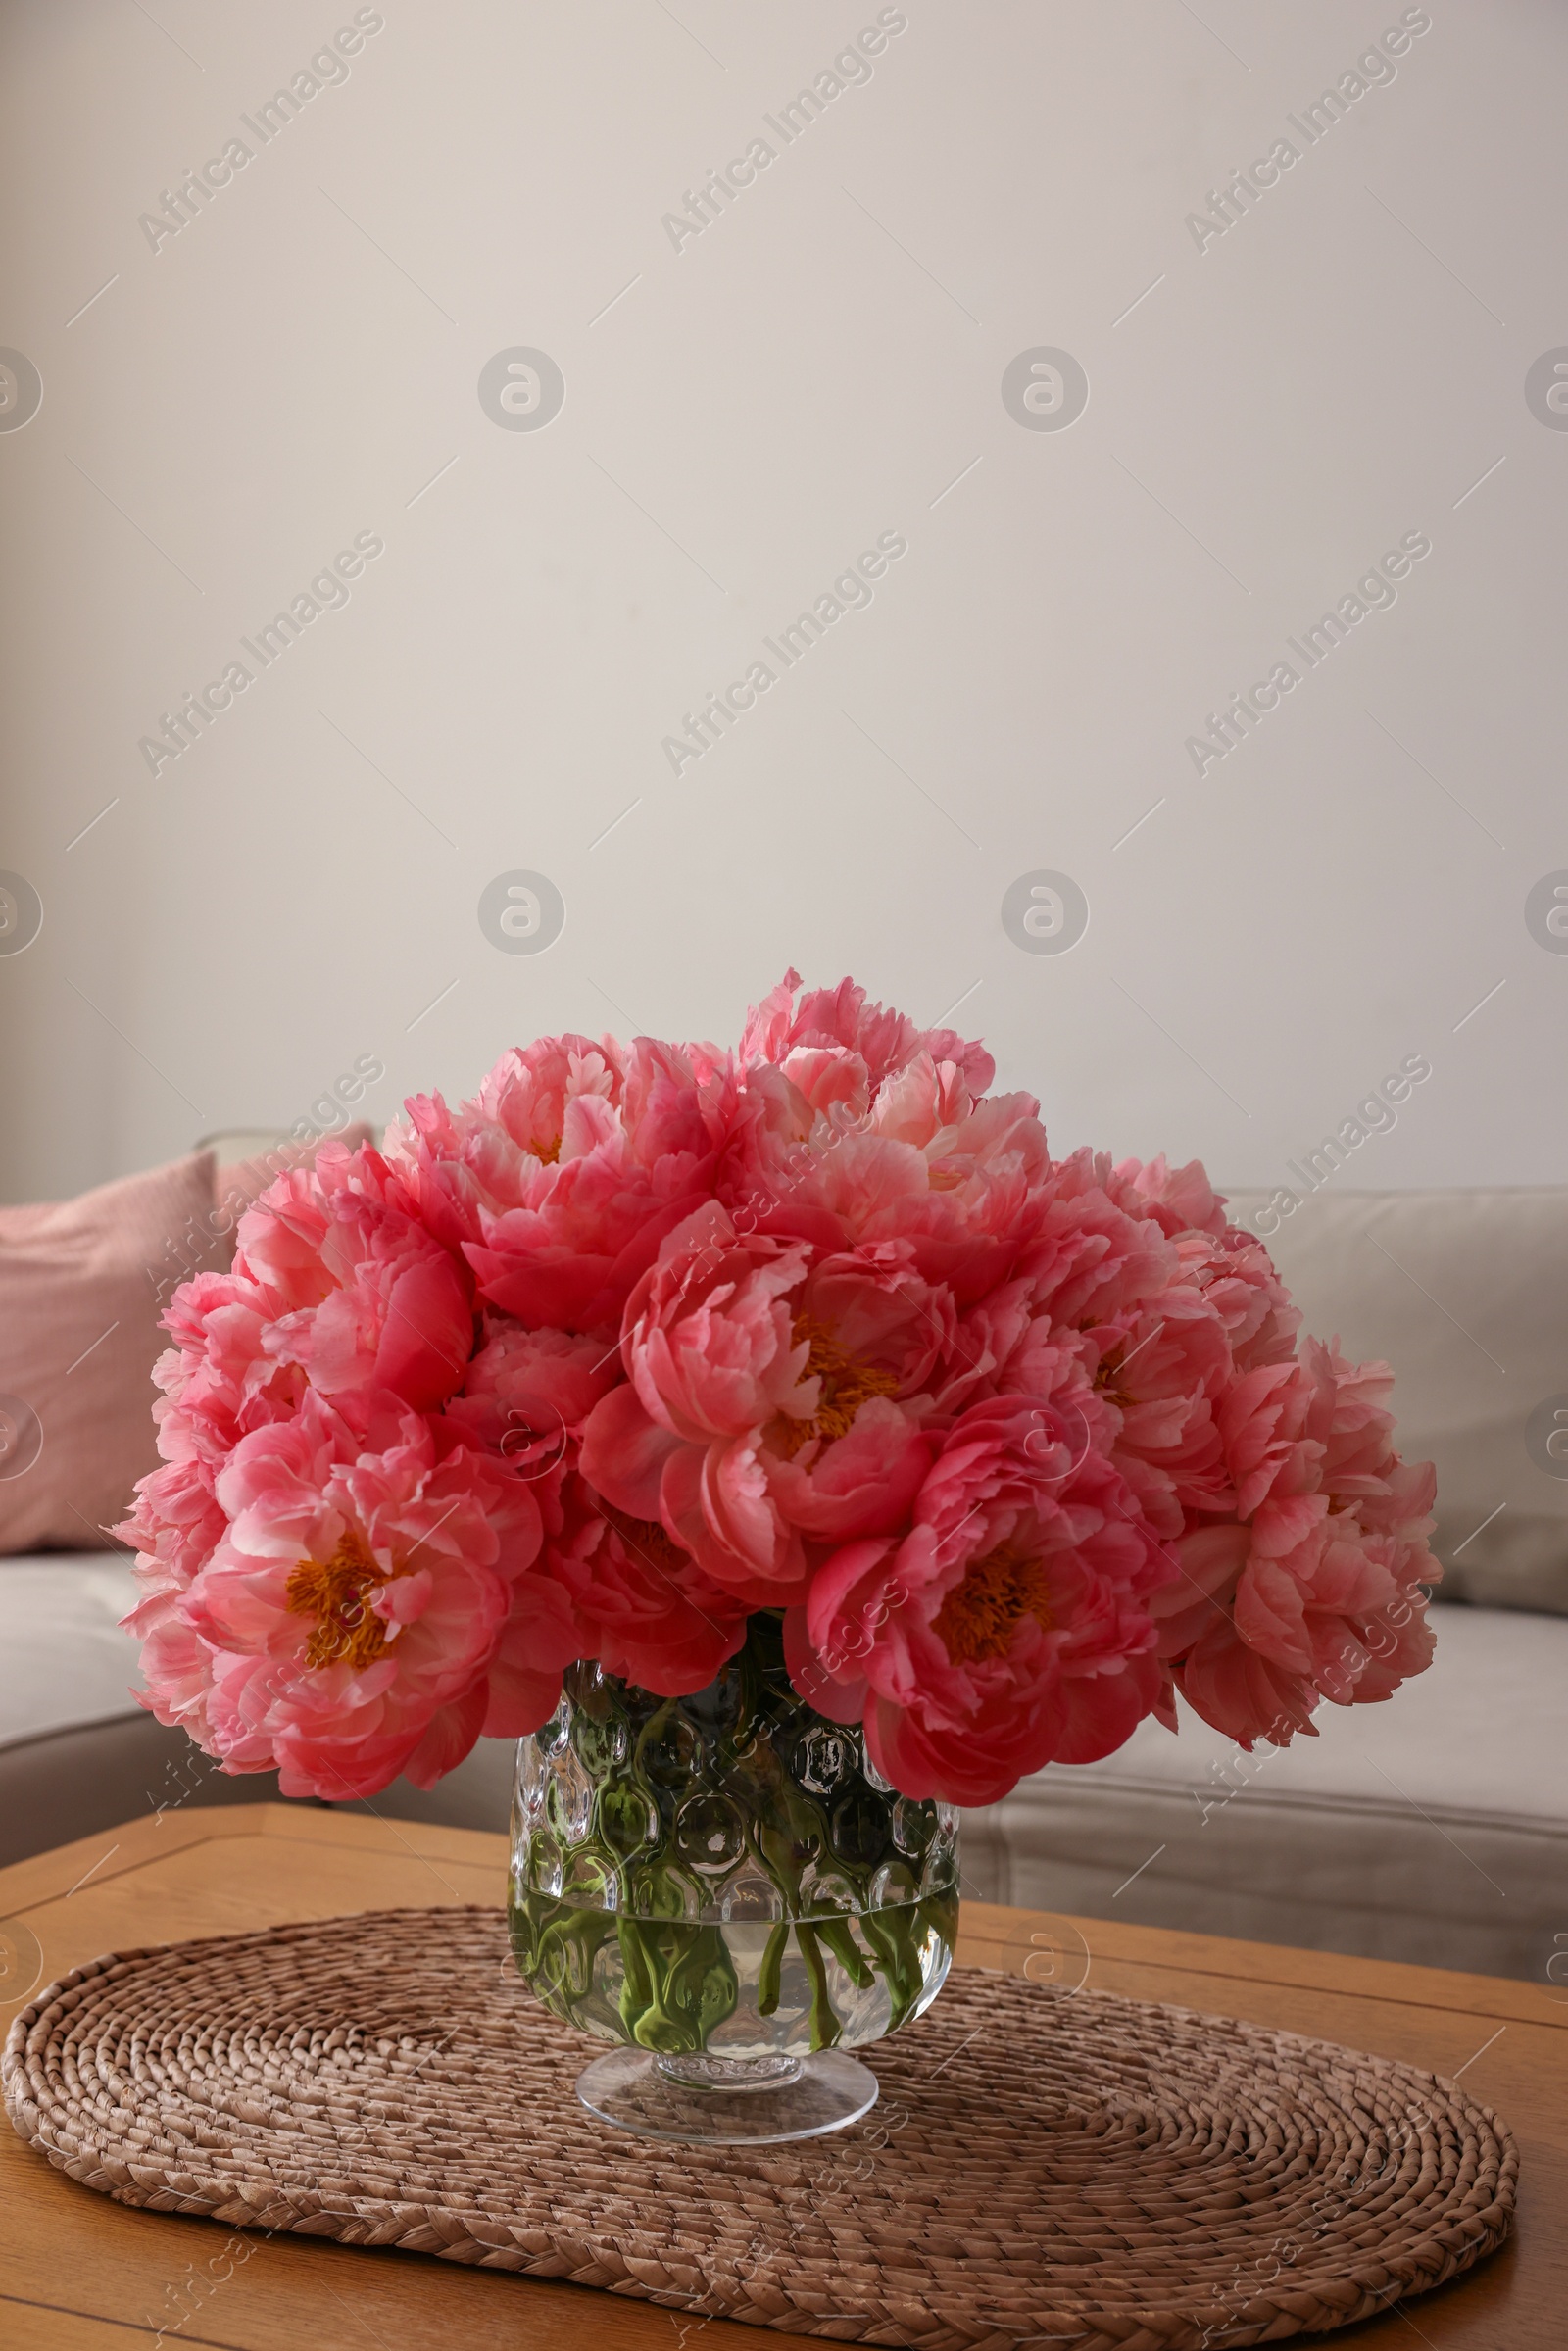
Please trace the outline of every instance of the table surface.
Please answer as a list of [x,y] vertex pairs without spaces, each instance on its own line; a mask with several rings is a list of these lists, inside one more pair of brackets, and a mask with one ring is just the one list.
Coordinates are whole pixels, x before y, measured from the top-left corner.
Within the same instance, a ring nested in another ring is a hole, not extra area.
[[[965,1902],[957,1961],[1209,2011],[1339,2041],[1454,2077],[1506,2120],[1520,2143],[1522,2181],[1515,2234],[1503,2251],[1469,2277],[1334,2338],[1438,2346],[1440,2351],[1558,2351],[1568,2333],[1568,2001],[1547,1986]],[[284,2235],[251,2238],[254,2256],[216,2282],[194,2312],[181,2283],[213,2270],[215,2224],[126,2208],[67,2179],[8,2131],[0,2131],[0,2337],[8,2351],[124,2351],[158,2342],[252,2351],[560,2351],[582,2344],[685,2351],[706,2333],[702,2351],[758,2350],[759,2331],[567,2285]],[[394,1905],[500,1902],[507,1845],[503,1837],[282,1805],[172,1810],[0,1870],[0,2029],[33,1989],[106,1951]]]

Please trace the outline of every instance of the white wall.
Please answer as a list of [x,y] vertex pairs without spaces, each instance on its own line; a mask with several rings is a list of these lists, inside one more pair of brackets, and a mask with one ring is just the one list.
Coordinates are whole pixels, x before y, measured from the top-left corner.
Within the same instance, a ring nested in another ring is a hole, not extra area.
[[[11,252],[0,337],[39,368],[43,406],[0,446],[6,562],[0,860],[40,894],[42,933],[0,964],[0,1183],[9,1199],[58,1194],[176,1152],[207,1128],[290,1122],[359,1053],[386,1062],[372,1116],[417,1086],[465,1092],[505,1044],[553,1027],[725,1036],[790,960],[987,1036],[1006,1080],[1040,1092],[1054,1145],[1203,1156],[1222,1179],[1267,1185],[1406,1054],[1434,1072],[1354,1162],[1361,1186],[1549,1181],[1563,1174],[1562,1015],[1568,962],[1526,930],[1526,894],[1568,860],[1559,718],[1567,441],[1526,406],[1526,369],[1568,337],[1561,158],[1568,26],[1552,0],[1432,0],[1429,28],[1313,147],[1287,122],[1402,16],[1397,2],[906,0],[907,26],[790,147],[762,122],[878,15],[860,0],[742,8],[706,0],[389,0],[350,71],[265,147],[239,123],[355,13],[331,0],[226,8],[197,0],[14,0],[1,17],[0,158]],[[661,739],[886,530],[909,552],[705,758],[672,775]],[[363,530],[386,552],[179,759],[149,773],[137,741]],[[1185,740],[1410,531],[1433,551],[1241,747],[1198,775]],[[564,373],[565,405],[543,430],[501,430],[478,402],[480,369],[510,346],[542,348]],[[1024,954],[1001,925],[1008,885],[1040,867],[1073,876],[1092,915],[1070,954]],[[554,880],[567,920],[544,955],[498,953],[475,914],[485,885],[518,867]],[[1002,402],[1003,369],[1038,345],[1074,355],[1091,397],[1068,430],[1024,430]],[[661,216],[758,134],[781,151],[724,216],[675,251]],[[258,151],[196,220],[153,250],[137,216],[236,133]],[[1303,151],[1249,213],[1200,250],[1185,216],[1282,136]]]

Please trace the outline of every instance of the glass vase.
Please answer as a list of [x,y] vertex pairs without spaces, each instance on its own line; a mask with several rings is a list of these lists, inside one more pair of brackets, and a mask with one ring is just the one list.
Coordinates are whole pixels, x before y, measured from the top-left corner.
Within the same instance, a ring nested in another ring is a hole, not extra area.
[[877,2098],[875,2077],[849,2054],[911,2023],[937,1996],[950,1965],[958,1906],[957,1813],[951,1805],[903,1797],[874,1770],[858,1728],[827,1721],[797,1695],[785,1673],[779,1621],[754,1615],[745,1646],[701,1692],[663,1698],[584,1663],[568,1670],[563,1701],[548,1725],[517,1746],[509,1909],[513,1952],[520,1977],[554,2014],[613,2048],[589,2065],[576,2085],[584,2104],[608,2121],[659,2138],[736,2142],[808,2137],[856,2121]]

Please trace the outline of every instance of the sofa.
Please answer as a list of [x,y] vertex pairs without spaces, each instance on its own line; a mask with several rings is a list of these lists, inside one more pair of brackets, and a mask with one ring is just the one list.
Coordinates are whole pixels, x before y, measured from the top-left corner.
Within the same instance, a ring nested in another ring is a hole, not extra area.
[[[965,1815],[961,1851],[967,1892],[1092,1921],[1117,1919],[1568,1984],[1568,1188],[1359,1194],[1328,1181],[1285,1215],[1279,1193],[1233,1193],[1232,1218],[1264,1235],[1311,1331],[1395,1364],[1401,1449],[1439,1464],[1437,1662],[1385,1705],[1318,1710],[1319,1737],[1247,1754],[1187,1711],[1179,1739],[1149,1720],[1120,1752],[1095,1765],[1049,1768],[999,1804]],[[133,1592],[128,1553],[102,1543],[0,1557],[0,1863],[171,1806],[277,1798],[271,1775],[230,1779],[134,1704],[135,1647],[117,1625]],[[484,1742],[431,1792],[397,1784],[363,1809],[464,1826],[505,1826],[512,1759],[501,1742]]]

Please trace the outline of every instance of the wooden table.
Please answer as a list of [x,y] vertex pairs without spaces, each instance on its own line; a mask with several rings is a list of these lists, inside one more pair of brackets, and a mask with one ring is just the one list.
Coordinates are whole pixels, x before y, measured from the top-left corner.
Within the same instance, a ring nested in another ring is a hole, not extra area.
[[[964,1904],[958,1961],[1095,1986],[1305,2032],[1454,2076],[1507,2120],[1521,2144],[1522,2183],[1517,2231],[1505,2250],[1467,2278],[1334,2338],[1464,2351],[1555,2351],[1568,2340],[1568,2002],[1544,1986],[977,1904]],[[501,1900],[506,1843],[501,1837],[276,1804],[172,1811],[0,1870],[0,1957],[12,1972],[0,1985],[1,2027],[36,1986],[106,1951],[385,1906]],[[760,2340],[802,2342],[579,2288],[283,2235],[254,2239],[255,2251],[165,2343],[264,2351],[575,2351],[585,2343],[674,2351],[758,2351]],[[217,2233],[212,2223],[127,2209],[72,2181],[0,2129],[0,2342],[6,2351],[133,2351],[177,2314],[180,2279],[208,2271]]]

